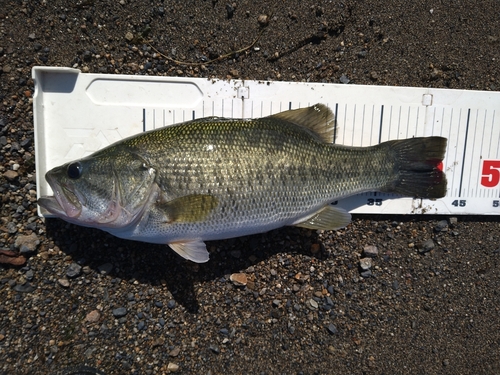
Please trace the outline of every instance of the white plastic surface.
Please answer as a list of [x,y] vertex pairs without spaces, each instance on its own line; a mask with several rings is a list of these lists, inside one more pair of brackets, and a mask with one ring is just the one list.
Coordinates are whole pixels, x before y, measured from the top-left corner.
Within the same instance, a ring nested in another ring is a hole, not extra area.
[[38,197],[53,194],[44,177],[45,173],[53,167],[87,155],[125,137],[156,128],[201,117],[214,116],[248,118],[265,116],[286,110],[322,103],[328,105],[335,114],[338,127],[336,143],[358,146],[367,146],[391,139],[438,135],[448,138],[448,147],[443,167],[448,179],[447,197],[434,201],[398,197],[390,194],[370,193],[354,196],[336,203],[354,213],[386,213],[399,214],[422,213],[447,214],[500,214],[500,92],[377,86],[284,82],[221,80],[193,78],[83,74],[78,70],[69,68],[35,67],[32,73],[35,82],[34,109]]

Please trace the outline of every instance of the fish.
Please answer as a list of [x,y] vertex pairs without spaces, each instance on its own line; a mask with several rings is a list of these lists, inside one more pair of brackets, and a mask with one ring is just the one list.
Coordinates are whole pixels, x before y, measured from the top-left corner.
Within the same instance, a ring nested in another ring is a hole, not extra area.
[[351,147],[334,143],[335,121],[332,111],[325,104],[317,104],[309,107],[281,112],[270,116],[253,119],[240,119],[209,117],[189,121],[146,132],[121,140],[90,155],[51,169],[44,175],[54,194],[40,198],[37,203],[55,216],[74,224],[102,229],[120,238],[167,245],[182,257],[197,263],[207,262],[210,258],[204,241],[225,239],[265,232],[285,226],[293,226],[319,230],[337,230],[350,224],[351,216],[347,211],[330,203],[355,194],[376,191],[421,198],[436,199],[445,196],[447,187],[446,177],[440,165],[445,155],[447,139],[436,136],[391,140],[367,147]]

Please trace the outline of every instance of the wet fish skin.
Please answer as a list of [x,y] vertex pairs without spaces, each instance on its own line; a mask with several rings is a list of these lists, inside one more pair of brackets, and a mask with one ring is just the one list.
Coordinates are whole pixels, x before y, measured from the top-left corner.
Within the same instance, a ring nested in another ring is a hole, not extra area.
[[228,238],[262,232],[288,225],[293,225],[316,229],[337,229],[350,223],[350,214],[329,204],[333,201],[361,192],[378,191],[425,198],[440,198],[446,194],[446,177],[437,167],[445,154],[446,138],[431,137],[389,141],[370,147],[351,147],[333,144],[334,124],[333,114],[325,105],[318,105],[253,120],[229,119],[211,117],[190,121],[127,138],[89,156],[53,169],[45,175],[54,192],[54,196],[40,198],[39,204],[55,215],[73,223],[103,229],[121,238],[167,244],[183,257],[198,262],[208,261],[208,253],[203,241]]

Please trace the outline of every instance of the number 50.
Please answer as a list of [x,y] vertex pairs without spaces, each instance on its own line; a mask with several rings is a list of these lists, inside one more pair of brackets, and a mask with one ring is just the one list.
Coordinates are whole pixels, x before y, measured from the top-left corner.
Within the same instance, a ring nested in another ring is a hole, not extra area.
[[484,160],[483,163],[482,170],[481,185],[491,188],[494,187],[500,183],[500,160]]

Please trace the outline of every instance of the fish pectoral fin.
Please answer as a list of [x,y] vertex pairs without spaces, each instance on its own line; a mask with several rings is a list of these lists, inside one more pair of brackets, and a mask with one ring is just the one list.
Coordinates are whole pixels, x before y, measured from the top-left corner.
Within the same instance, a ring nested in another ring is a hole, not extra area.
[[314,214],[303,221],[293,224],[296,226],[316,230],[336,230],[344,227],[348,225],[351,221],[351,214],[345,210],[341,208],[335,207],[328,205],[323,208]]
[[207,250],[204,242],[200,240],[192,240],[194,241],[176,242],[167,244],[178,254],[182,257],[197,263],[206,263],[209,259],[209,254]]
[[166,220],[168,223],[179,222],[199,222],[206,218],[210,212],[217,207],[218,200],[214,195],[193,194],[178,198],[165,202],[160,202],[156,203],[156,208],[165,214]]
[[333,143],[335,136],[335,120],[333,112],[325,105],[319,103],[309,107],[281,112],[270,116],[271,117],[294,123],[307,128],[317,135],[324,143]]

